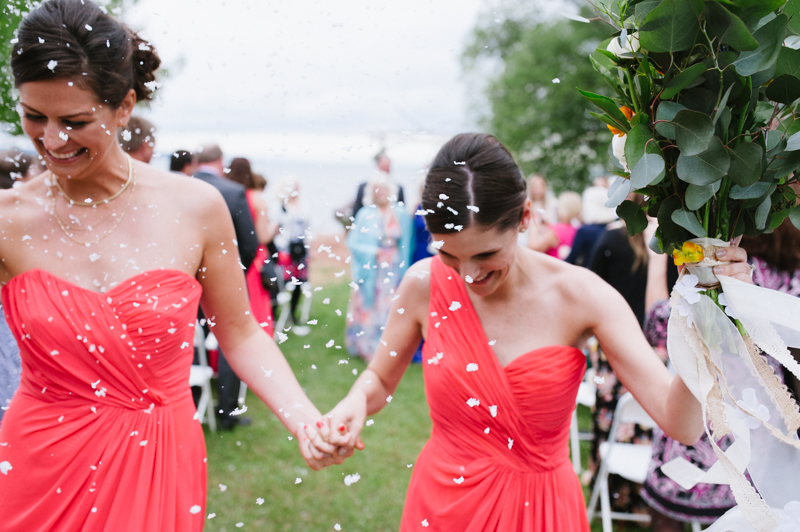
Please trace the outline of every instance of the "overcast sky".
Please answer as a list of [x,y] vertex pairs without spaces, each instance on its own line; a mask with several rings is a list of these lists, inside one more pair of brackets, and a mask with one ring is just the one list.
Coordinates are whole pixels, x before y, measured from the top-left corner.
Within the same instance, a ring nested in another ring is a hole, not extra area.
[[380,144],[380,134],[389,134],[388,140],[425,132],[433,145],[457,132],[475,129],[459,59],[481,11],[482,0],[406,0],[395,2],[369,0],[329,1],[226,1],[140,0],[124,12],[124,19],[155,45],[171,74],[163,82],[158,101],[146,115],[159,127],[161,148],[167,150],[215,133],[223,144],[252,143],[244,148],[271,150],[291,158],[303,156],[318,160],[336,156],[357,158],[373,152],[373,143]]

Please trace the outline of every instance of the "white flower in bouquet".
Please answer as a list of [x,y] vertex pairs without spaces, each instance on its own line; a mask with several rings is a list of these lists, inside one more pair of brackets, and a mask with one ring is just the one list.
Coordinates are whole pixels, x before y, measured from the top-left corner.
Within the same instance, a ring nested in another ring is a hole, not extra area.
[[682,297],[690,304],[694,304],[700,301],[700,297],[699,293],[701,289],[696,287],[699,280],[697,276],[692,274],[686,274],[675,284],[675,288]]
[[625,146],[627,139],[627,135],[623,134],[624,135],[614,135],[612,138],[612,147],[613,155],[618,159],[620,163],[626,171],[630,171],[629,170],[625,156]]
[[739,407],[753,416],[749,416],[741,411],[735,411],[735,416],[743,420],[748,429],[753,430],[761,426],[761,422],[769,421],[770,417],[769,411],[766,406],[759,403],[753,388],[746,388],[742,394],[743,400],[735,402]]
[[733,310],[730,305],[725,294],[721,293],[719,296],[719,302],[725,309],[725,314],[734,319],[738,319],[738,317]]
[[612,39],[607,48],[607,51],[619,57],[631,56],[634,53],[638,52],[640,48],[640,45],[638,37],[638,32],[635,32],[629,35],[624,31],[619,38]]

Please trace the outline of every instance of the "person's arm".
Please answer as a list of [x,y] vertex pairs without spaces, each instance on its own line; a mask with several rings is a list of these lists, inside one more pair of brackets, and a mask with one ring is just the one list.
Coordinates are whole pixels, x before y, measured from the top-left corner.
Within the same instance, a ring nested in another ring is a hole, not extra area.
[[262,196],[257,193],[251,193],[249,197],[257,214],[257,219],[255,222],[255,229],[259,244],[265,244],[272,241],[278,230],[278,225],[270,220],[268,214],[268,210],[266,202]]
[[360,435],[366,416],[374,414],[387,405],[410,363],[422,337],[422,319],[426,321],[430,289],[430,258],[413,264],[405,275],[397,291],[398,298],[392,303],[388,319],[374,358],[358,378],[345,398],[327,414],[330,430],[329,443],[349,450],[358,444]]
[[[203,288],[201,303],[204,312],[232,369],[269,408],[298,440],[300,450],[310,467],[317,470],[331,463],[340,463],[342,459],[333,447],[319,440],[312,445],[303,430],[304,425],[316,424],[323,417],[303,391],[284,357],[270,336],[261,329],[250,311],[246,288],[235,250],[235,232],[226,206],[219,194],[209,194],[205,197],[197,197],[198,225],[203,227],[203,256],[197,277]],[[219,223],[203,225],[199,222],[201,217],[219,220]]]
[[558,237],[553,230],[550,225],[543,221],[532,223],[529,229],[528,247],[536,251],[545,252],[559,245],[559,241]]

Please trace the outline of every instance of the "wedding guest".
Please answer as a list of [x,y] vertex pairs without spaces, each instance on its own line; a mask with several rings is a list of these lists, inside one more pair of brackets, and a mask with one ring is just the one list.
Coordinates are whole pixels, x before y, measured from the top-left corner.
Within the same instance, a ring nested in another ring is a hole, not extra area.
[[[379,153],[375,155],[374,159],[378,172],[391,177],[391,161],[383,148]],[[359,184],[353,206],[352,215],[354,218],[360,210],[366,203],[364,203],[365,191],[368,182],[363,182]],[[395,184],[396,192],[396,198],[393,200],[399,203],[404,203],[404,192],[402,186]]]
[[[0,301],[0,422],[2,422],[3,415],[19,385],[21,366],[18,346],[7,325],[3,311],[2,301]],[[11,188],[18,179],[27,174],[32,158],[17,150],[0,151],[0,190]]]
[[580,221],[582,202],[580,194],[570,191],[564,191],[558,197],[557,211],[558,222],[554,224],[541,223],[535,228],[529,232],[527,246],[535,250],[563,260],[570,254],[575,235],[581,225]]
[[170,160],[170,171],[176,173],[181,173],[188,176],[193,176],[196,172],[197,168],[195,158],[193,153],[186,150],[178,150],[172,153]]
[[558,221],[557,212],[558,201],[551,190],[550,190],[545,177],[537,174],[531,174],[528,179],[528,195],[531,201],[532,212],[534,213],[534,221],[538,223],[543,222],[549,224],[553,224]]
[[583,210],[582,217],[584,225],[577,230],[570,253],[566,259],[566,263],[588,267],[596,244],[609,223],[617,219],[615,210],[604,206],[607,199],[607,189],[601,186],[593,185],[585,190],[582,196],[582,206]]
[[[585,370],[585,357],[579,349],[591,334],[599,339],[618,375],[651,416],[674,437],[693,444],[703,431],[701,408],[680,377],[673,378],[648,345],[630,308],[616,291],[590,271],[517,246],[517,233],[531,224],[532,213],[523,176],[509,152],[493,137],[482,134],[461,134],[447,142],[436,157],[427,176],[421,206],[430,211],[425,220],[440,254],[410,267],[392,301],[388,321],[371,363],[359,376],[348,395],[327,416],[330,443],[349,446],[357,444],[365,418],[388,404],[421,338],[426,338],[423,368],[433,427],[431,436],[414,465],[400,528],[403,532],[427,527],[441,531],[487,530],[588,531],[584,497],[569,458],[569,429],[577,391]],[[723,266],[717,272],[749,280],[749,267],[741,262],[746,254],[740,248],[728,254],[740,262]],[[355,235],[372,224],[362,224],[350,232]]]
[[155,134],[156,128],[151,122],[139,116],[132,116],[126,126],[118,129],[117,136],[119,142],[124,151],[128,153],[133,159],[149,164],[153,157],[155,142]]
[[[217,144],[207,144],[198,150],[196,155],[197,169],[194,177],[211,185],[219,191],[224,199],[229,213],[228,219],[232,219],[236,238],[233,248],[237,248],[242,270],[248,271],[255,257],[259,244],[247,199],[245,188],[240,184],[224,178],[223,152]],[[222,348],[220,347],[218,359],[218,406],[216,410],[222,428],[229,430],[238,425],[249,425],[253,420],[248,416],[238,416],[231,414],[238,409],[238,402],[241,380],[228,362]],[[206,335],[211,331],[206,325]]]
[[275,235],[275,244],[279,252],[278,257],[278,265],[283,275],[284,284],[291,287],[290,316],[295,334],[305,336],[310,332],[310,328],[301,322],[297,315],[297,308],[302,294],[302,286],[308,279],[308,250],[311,237],[311,229],[309,219],[301,200],[299,183],[292,175],[284,178],[278,189],[278,199],[280,203],[277,215],[278,224],[280,228],[279,232]]
[[250,301],[250,305],[253,315],[262,327],[272,336],[274,329],[272,309],[272,302],[269,291],[265,288],[262,282],[262,269],[264,264],[269,258],[266,245],[272,241],[278,229],[277,224],[270,221],[265,200],[261,194],[262,188],[258,189],[256,183],[257,179],[251,168],[250,162],[244,158],[234,158],[229,165],[226,177],[246,188],[246,199],[254,225],[259,244],[254,260],[246,272],[246,282]]
[[358,285],[351,293],[346,322],[346,347],[352,355],[371,360],[376,351],[383,326],[386,322],[395,292],[409,264],[411,247],[412,220],[403,207],[392,200],[396,195],[396,185],[384,174],[378,174],[368,184],[365,199],[365,207],[359,211],[346,240],[352,259],[350,266],[353,281]]
[[[176,176],[130,158],[107,131],[126,124],[137,101],[147,100],[160,60],[153,46],[88,0],[48,0],[22,18],[11,54],[10,68],[19,94],[22,128],[48,166],[48,171],[12,191],[0,191],[4,235],[0,242],[0,294],[9,327],[19,344],[22,361],[21,383],[0,426],[0,512],[3,530],[32,532],[62,530],[201,531],[206,520],[206,451],[188,383],[195,321],[200,300],[230,363],[294,436],[309,466],[316,469],[343,458],[331,445],[323,455],[304,433],[303,425],[320,421],[321,416],[303,391],[276,345],[250,314],[245,283],[236,248],[236,234],[221,193],[200,180]],[[262,368],[270,368],[271,378],[265,378]]]

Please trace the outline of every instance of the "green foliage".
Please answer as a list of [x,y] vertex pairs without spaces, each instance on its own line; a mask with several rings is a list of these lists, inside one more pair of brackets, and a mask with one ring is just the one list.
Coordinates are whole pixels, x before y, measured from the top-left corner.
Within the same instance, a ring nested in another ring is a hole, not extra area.
[[[626,162],[633,170],[619,173],[626,180],[609,190],[609,204],[620,204],[627,189],[644,193],[642,212],[659,217],[659,226],[653,248],[667,252],[680,247],[686,238],[706,235],[727,240],[741,234],[755,235],[778,226],[787,216],[799,227],[795,204],[796,194],[792,189],[800,163],[800,121],[797,114],[800,103],[800,52],[784,45],[786,38],[800,29],[793,22],[800,17],[800,0],[618,0],[612,9],[596,6],[598,17],[618,29],[619,40],[601,44],[592,56],[606,58],[606,63],[592,62],[602,79],[611,84],[616,95],[609,101],[584,92],[584,96],[604,112],[597,114],[602,123],[621,123],[614,107],[634,109],[629,128],[623,142]],[[619,213],[632,221],[637,211],[631,205],[620,206]]]
[[[512,151],[526,174],[537,173],[544,175],[555,190],[581,190],[607,165],[606,147],[611,137],[609,130],[586,113],[594,107],[573,89],[577,86],[586,88],[601,106],[611,91],[607,82],[597,78],[587,57],[610,33],[611,28],[561,19],[554,22],[539,22],[517,19],[494,22],[495,17],[489,17],[489,21],[474,30],[471,44],[465,49],[463,62],[467,70],[474,68],[482,60],[497,61],[500,67],[486,86],[489,106],[482,118],[483,125]],[[609,99],[603,117],[609,111],[610,124],[627,131],[630,126],[613,101]],[[593,57],[600,64],[612,65],[607,58]]]

